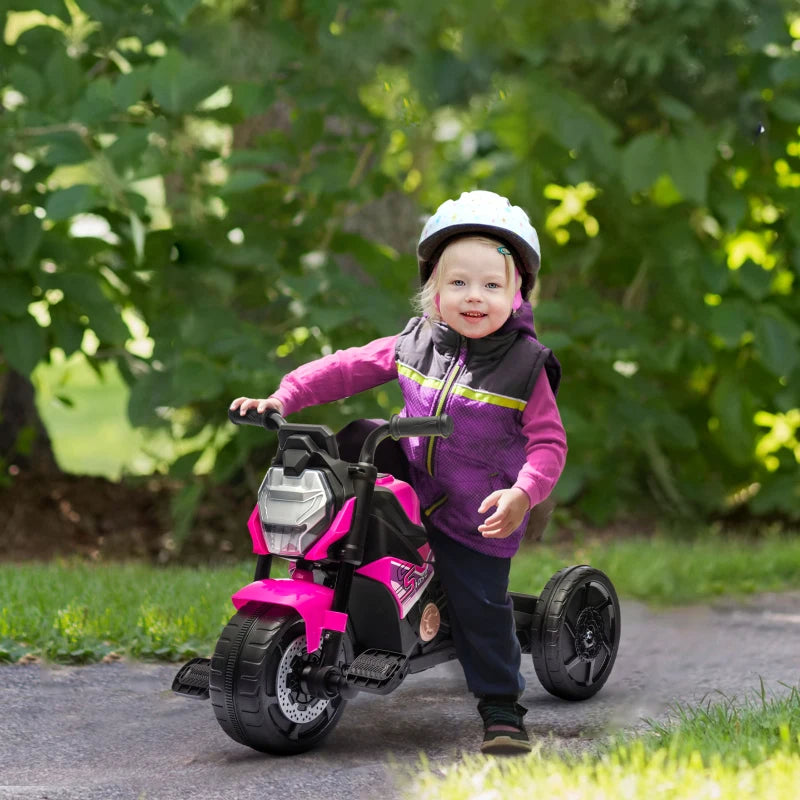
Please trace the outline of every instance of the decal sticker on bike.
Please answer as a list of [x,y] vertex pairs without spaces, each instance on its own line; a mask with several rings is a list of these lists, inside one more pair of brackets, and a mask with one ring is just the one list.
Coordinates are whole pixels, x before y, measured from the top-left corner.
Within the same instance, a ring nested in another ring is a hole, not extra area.
[[393,560],[391,562],[391,587],[403,610],[404,616],[414,604],[421,593],[433,577],[434,572],[433,563],[427,563],[420,567],[404,562]]

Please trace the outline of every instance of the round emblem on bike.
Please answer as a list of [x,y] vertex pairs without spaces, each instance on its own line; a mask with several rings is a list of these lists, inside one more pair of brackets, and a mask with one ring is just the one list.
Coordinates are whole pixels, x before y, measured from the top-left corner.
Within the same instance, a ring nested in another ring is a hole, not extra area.
[[434,602],[429,602],[423,611],[420,623],[420,630],[419,634],[422,641],[426,642],[430,641],[435,637],[439,630],[441,621],[441,617],[438,607]]

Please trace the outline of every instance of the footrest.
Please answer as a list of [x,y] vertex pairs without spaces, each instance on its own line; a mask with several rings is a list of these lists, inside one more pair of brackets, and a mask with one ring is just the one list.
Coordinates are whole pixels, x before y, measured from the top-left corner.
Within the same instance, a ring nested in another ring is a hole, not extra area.
[[408,671],[408,660],[404,655],[382,650],[370,649],[361,653],[352,663],[347,670],[346,677],[348,684],[362,691],[384,694],[393,690],[402,682]]
[[194,658],[182,666],[178,672],[172,684],[172,691],[183,696],[199,699],[209,699],[210,659],[206,658]]

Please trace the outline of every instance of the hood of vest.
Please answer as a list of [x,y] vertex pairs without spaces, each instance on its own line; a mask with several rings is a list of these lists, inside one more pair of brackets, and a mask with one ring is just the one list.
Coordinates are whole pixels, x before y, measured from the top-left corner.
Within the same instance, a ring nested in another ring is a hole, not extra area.
[[504,324],[498,330],[486,337],[470,339],[461,335],[443,322],[431,322],[433,342],[436,348],[443,353],[459,350],[466,342],[471,356],[481,358],[493,358],[506,351],[521,333],[536,339],[532,306],[527,300],[516,312],[511,314]]

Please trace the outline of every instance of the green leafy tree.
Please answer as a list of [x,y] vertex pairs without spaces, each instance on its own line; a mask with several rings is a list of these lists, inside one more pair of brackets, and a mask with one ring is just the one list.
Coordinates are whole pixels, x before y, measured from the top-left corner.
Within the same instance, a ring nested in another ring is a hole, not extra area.
[[[227,480],[260,441],[253,431],[222,435],[224,406],[235,395],[267,393],[289,368],[323,352],[398,331],[407,313],[414,280],[413,240],[421,213],[460,191],[480,186],[504,193],[529,211],[542,236],[545,257],[535,312],[540,334],[566,367],[560,402],[572,452],[558,495],[601,522],[624,509],[657,507],[678,514],[720,514],[744,503],[756,513],[800,514],[796,475],[800,354],[796,279],[800,264],[796,207],[800,182],[799,19],[792,3],[775,0],[657,0],[541,3],[512,9],[502,1],[453,3],[199,0],[155,0],[146,5],[115,0],[9,0],[1,59],[0,350],[7,367],[25,376],[57,346],[69,354],[82,348],[94,364],[113,359],[131,386],[130,420],[187,435],[211,429],[204,446],[173,464],[174,475],[189,476],[204,448],[216,451],[213,479]],[[398,396],[383,391],[313,414],[335,425],[354,415],[388,413]],[[134,331],[147,331],[153,352],[131,346]],[[194,485],[181,500],[187,518],[198,491]]]

